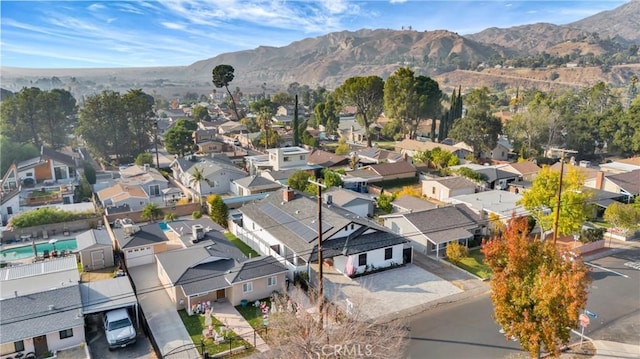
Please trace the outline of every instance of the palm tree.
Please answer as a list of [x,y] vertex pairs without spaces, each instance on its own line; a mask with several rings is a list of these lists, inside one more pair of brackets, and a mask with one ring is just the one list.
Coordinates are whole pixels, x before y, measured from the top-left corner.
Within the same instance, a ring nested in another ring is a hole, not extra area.
[[141,214],[141,218],[144,219],[153,221],[155,220],[162,215],[162,211],[157,205],[156,203],[151,202],[144,206]]
[[201,184],[203,181],[209,184],[210,184],[210,182],[206,177],[204,173],[204,168],[201,166],[195,166],[193,172],[191,173],[191,177],[189,183],[192,186],[197,186],[198,202],[199,204],[201,201],[202,192],[201,189]]

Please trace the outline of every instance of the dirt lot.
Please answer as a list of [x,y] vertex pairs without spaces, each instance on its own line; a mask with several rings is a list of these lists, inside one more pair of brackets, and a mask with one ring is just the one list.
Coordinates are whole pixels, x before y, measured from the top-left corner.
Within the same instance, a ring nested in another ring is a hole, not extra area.
[[111,278],[115,278],[116,267],[110,267],[99,270],[88,272],[81,272],[81,282],[86,282],[97,281]]

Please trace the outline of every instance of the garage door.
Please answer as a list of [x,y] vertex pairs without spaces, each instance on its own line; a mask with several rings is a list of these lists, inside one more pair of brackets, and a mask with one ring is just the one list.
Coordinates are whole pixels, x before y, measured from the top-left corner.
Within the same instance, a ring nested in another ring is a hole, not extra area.
[[147,247],[133,249],[129,249],[125,251],[125,258],[127,267],[131,267],[136,266],[153,263],[154,261],[154,253],[152,247]]

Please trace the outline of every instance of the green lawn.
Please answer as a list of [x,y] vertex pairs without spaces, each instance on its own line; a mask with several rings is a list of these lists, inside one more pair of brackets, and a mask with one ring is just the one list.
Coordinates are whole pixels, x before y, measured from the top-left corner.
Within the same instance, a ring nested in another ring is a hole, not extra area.
[[484,262],[484,257],[479,248],[469,251],[469,256],[462,259],[456,265],[464,269],[469,272],[474,274],[483,279],[487,279],[491,277],[492,273],[490,269]]
[[[259,330],[263,328],[263,315],[260,308],[253,307],[253,303],[248,303],[247,307],[237,306],[235,307],[240,313],[254,329]],[[271,308],[270,298],[260,300],[260,302],[266,302],[268,307]]]
[[223,233],[227,239],[244,253],[247,257],[252,258],[259,257],[260,255],[250,247],[230,232]]
[[[205,328],[205,323],[204,316],[195,314],[191,316],[188,315],[185,310],[180,310],[179,314],[194,344],[198,347],[198,351],[201,352],[202,348],[201,349],[202,332]],[[241,346],[248,348],[244,353],[244,354],[254,349],[246,341],[232,332],[231,346],[228,341],[217,345],[214,343],[213,339],[205,339],[204,346],[209,354],[215,354],[227,351],[231,348],[235,348]],[[219,328],[225,326],[221,322],[214,317],[212,317],[212,324],[216,330],[220,333]]]

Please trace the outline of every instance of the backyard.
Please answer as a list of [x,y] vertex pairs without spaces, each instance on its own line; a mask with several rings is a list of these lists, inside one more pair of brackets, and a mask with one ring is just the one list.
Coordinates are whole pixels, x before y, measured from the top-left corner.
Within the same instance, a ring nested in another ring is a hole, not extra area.
[[228,240],[243,252],[248,258],[252,258],[259,257],[260,255],[250,247],[246,244],[243,242],[233,234],[229,232],[225,232],[224,235]]
[[180,310],[179,314],[194,344],[198,347],[200,352],[202,352],[202,346],[210,355],[214,355],[220,353],[228,351],[234,348],[241,347],[248,348],[242,352],[243,356],[254,349],[249,344],[249,343],[233,332],[224,330],[225,325],[213,316],[211,317],[211,325],[214,331],[223,336],[226,339],[219,344],[215,344],[214,339],[208,338],[203,340],[203,331],[208,327],[205,323],[205,316],[197,314],[190,316],[184,310]]

